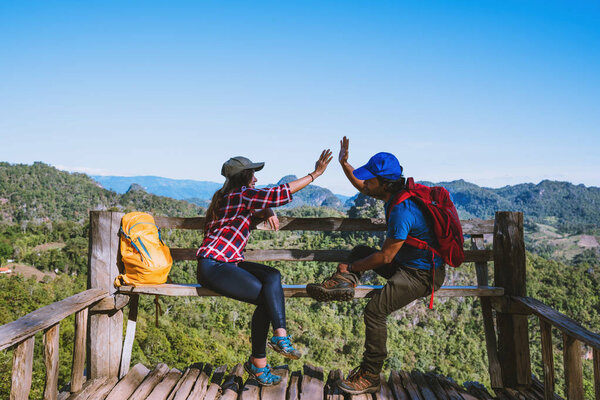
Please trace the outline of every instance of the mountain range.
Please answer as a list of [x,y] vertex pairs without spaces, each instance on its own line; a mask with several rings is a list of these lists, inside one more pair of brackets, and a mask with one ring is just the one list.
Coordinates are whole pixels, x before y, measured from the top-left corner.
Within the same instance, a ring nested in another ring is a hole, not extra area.
[[[596,231],[600,225],[600,214],[597,212],[600,206],[600,188],[557,181],[544,180],[537,184],[526,183],[498,188],[486,188],[461,180],[435,183],[423,181],[419,182],[430,186],[437,185],[445,187],[451,193],[462,218],[492,218],[496,210],[521,211],[525,213],[527,220],[546,224],[560,228],[566,231]],[[132,183],[138,183],[151,193],[189,201],[200,206],[206,207],[212,195],[221,185],[213,182],[169,179],[157,177],[111,177],[92,176],[104,187],[124,194]],[[324,206],[346,211],[354,204],[355,196],[350,197],[334,194],[328,189],[315,185],[311,185],[295,195],[295,201],[287,207],[295,207],[304,205],[313,206]],[[292,175],[282,178],[277,184],[288,182],[297,178]]]
[[[0,221],[12,223],[24,221],[83,220],[90,209],[116,209],[120,210],[141,209],[173,215],[196,215],[202,212],[214,192],[221,185],[213,182],[183,181],[157,177],[128,178],[118,177],[103,177],[97,181],[84,174],[64,172],[40,162],[29,165],[0,162]],[[537,184],[528,183],[502,187],[497,189],[481,187],[463,180],[435,183],[447,188],[451,194],[462,218],[491,218],[497,210],[521,211],[525,213],[526,221],[540,223],[554,227],[566,233],[600,233],[600,188],[555,181],[545,180]],[[307,205],[332,208],[342,211],[348,210],[354,203],[356,196],[350,198],[333,194],[329,189],[311,185],[295,195],[290,207]],[[278,183],[289,182],[297,177],[290,175],[282,178]],[[421,182],[428,185],[435,185],[431,182]]]
[[[223,184],[207,181],[185,180],[172,179],[154,176],[136,176],[132,177],[91,175],[91,177],[103,187],[121,194],[126,193],[132,184],[138,184],[148,192],[156,195],[169,197],[180,200],[185,200],[203,207],[207,207],[215,191],[221,188]],[[294,202],[286,207],[295,207],[307,205],[312,206],[322,206],[340,209],[347,209],[353,204],[344,204],[351,197],[332,193],[329,189],[315,185],[311,185],[294,195]],[[293,175],[288,175],[279,180],[276,184],[287,183],[298,178]],[[258,187],[274,186],[269,184]]]
[[220,189],[222,184],[207,181],[185,180],[173,179],[155,176],[135,176],[131,177],[90,175],[92,178],[106,189],[122,194],[126,193],[130,186],[135,183],[141,186],[148,192],[157,195],[182,200],[193,198],[204,199],[210,199],[216,190]]

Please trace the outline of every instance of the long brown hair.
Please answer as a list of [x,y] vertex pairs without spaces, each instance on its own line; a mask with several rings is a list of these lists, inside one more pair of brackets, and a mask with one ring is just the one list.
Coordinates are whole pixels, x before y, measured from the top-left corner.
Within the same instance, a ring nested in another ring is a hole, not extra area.
[[222,188],[216,191],[213,196],[207,211],[204,230],[206,232],[209,225],[218,218],[218,212],[222,206],[223,202],[228,194],[240,189],[244,186],[248,186],[251,182],[254,171],[252,168],[247,170],[244,170],[234,175],[226,181]]

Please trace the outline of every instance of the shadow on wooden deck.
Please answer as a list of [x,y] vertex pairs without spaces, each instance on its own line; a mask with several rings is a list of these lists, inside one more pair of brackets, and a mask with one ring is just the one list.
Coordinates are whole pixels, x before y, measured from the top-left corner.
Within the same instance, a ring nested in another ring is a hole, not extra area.
[[166,364],[159,364],[152,371],[141,364],[136,364],[120,382],[115,378],[103,378],[87,381],[80,392],[71,394],[65,391],[58,396],[59,400],[121,400],[125,399],[134,400],[150,399],[155,400],[256,400],[260,399],[273,400],[319,400],[447,400],[489,400],[493,399],[506,400],[544,400],[543,384],[534,378],[532,387],[520,392],[504,389],[492,395],[481,384],[474,382],[465,382],[464,386],[458,384],[451,379],[438,374],[418,372],[392,371],[387,378],[382,374],[382,385],[377,393],[365,395],[345,395],[337,388],[336,381],[342,377],[341,370],[331,370],[326,378],[322,369],[305,364],[303,370],[290,372],[287,366],[275,367],[274,372],[282,376],[282,382],[278,386],[260,387],[254,379],[243,380],[244,372],[240,363],[228,371],[226,365],[213,368],[212,364],[192,364],[182,372],[174,368],[170,369]]

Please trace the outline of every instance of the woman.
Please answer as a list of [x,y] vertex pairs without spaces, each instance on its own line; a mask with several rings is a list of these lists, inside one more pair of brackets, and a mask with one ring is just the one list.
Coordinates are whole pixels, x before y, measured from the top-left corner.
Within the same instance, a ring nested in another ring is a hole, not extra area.
[[279,229],[279,222],[271,208],[290,203],[293,194],[311,183],[324,172],[332,158],[330,150],[324,150],[316,163],[314,171],[297,180],[271,188],[259,189],[254,188],[257,180],[253,173],[262,169],[265,163],[253,163],[245,157],[234,157],[223,163],[221,174],[227,178],[222,188],[215,193],[207,211],[204,240],[197,252],[198,264],[197,275],[199,283],[224,296],[256,305],[251,324],[252,353],[249,359],[244,365],[245,370],[262,385],[271,385],[278,384],[282,378],[273,374],[266,360],[266,345],[269,325],[273,325],[274,335],[268,342],[270,347],[287,358],[296,359],[300,358],[300,352],[294,348],[286,331],[285,308],[281,277],[279,270],[260,264],[244,261],[243,252],[249,236],[251,219],[267,220],[272,229]]

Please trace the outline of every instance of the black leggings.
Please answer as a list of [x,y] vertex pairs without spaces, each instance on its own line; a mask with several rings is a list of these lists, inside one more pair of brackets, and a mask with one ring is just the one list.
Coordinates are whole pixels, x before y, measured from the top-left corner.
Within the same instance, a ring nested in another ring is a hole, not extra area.
[[199,283],[224,296],[248,303],[257,305],[252,317],[251,330],[252,356],[256,358],[266,358],[266,343],[269,327],[272,323],[273,329],[286,328],[285,319],[285,305],[280,273],[277,269],[257,263],[242,261],[237,264],[222,262],[206,258],[198,258],[197,278]]

